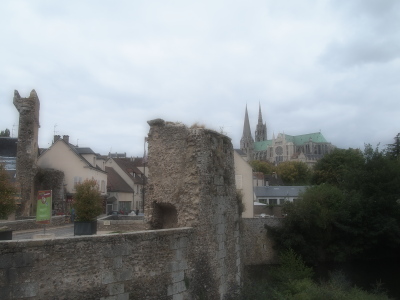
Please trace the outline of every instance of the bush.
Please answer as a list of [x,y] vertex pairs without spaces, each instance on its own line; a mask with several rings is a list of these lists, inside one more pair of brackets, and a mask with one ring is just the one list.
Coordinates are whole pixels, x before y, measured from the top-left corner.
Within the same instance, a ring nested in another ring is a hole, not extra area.
[[86,180],[82,183],[76,185],[76,193],[74,197],[74,205],[76,216],[77,214],[76,221],[92,221],[96,219],[96,217],[102,213],[102,198],[98,188],[97,182],[94,180]]
[[4,219],[8,217],[8,215],[15,211],[16,210],[16,206],[14,197],[16,193],[16,189],[14,185],[10,182],[10,179],[6,171],[3,166],[3,165],[0,164],[0,219]]

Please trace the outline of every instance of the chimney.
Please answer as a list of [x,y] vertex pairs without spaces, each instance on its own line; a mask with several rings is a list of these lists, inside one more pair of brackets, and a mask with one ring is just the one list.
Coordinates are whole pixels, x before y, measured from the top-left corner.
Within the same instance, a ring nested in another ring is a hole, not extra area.
[[58,140],[60,139],[60,135],[54,135],[54,138],[53,143],[54,143]]
[[69,135],[63,135],[63,139],[68,145],[69,143]]

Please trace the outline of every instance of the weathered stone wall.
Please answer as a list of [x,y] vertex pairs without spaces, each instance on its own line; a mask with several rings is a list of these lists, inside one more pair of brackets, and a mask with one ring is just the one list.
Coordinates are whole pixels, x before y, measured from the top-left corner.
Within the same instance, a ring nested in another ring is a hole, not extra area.
[[151,126],[148,138],[149,175],[147,200],[145,204],[146,218],[153,228],[169,228],[189,226],[194,228],[192,240],[188,248],[190,252],[189,269],[193,270],[186,275],[190,293],[201,299],[222,299],[229,296],[241,282],[242,266],[240,236],[240,219],[236,197],[233,156],[233,147],[229,138],[214,131],[194,126],[190,128],[178,123],[169,123],[159,119],[148,122]]
[[145,220],[115,220],[99,219],[97,223],[97,230],[100,231],[134,231],[147,230],[148,228],[148,224],[143,221]]
[[188,245],[192,242],[191,237],[194,229],[188,228],[163,230],[121,234],[66,238],[62,239],[44,240],[5,241],[0,243],[0,299],[93,299],[109,300],[126,299],[190,299],[188,293],[188,283],[186,274],[190,272],[188,262],[192,253],[187,251]]
[[242,246],[244,258],[244,265],[252,265],[273,264],[278,262],[278,260],[276,252],[273,248],[274,244],[273,240],[267,235],[267,230],[264,225],[273,226],[271,227],[281,226],[282,218],[247,218],[242,220],[243,224],[243,236],[242,240],[243,246]]
[[40,102],[35,90],[32,90],[28,98],[21,98],[17,90],[14,94],[13,102],[19,113],[19,125],[17,151],[17,180],[20,185],[21,191],[21,204],[20,208],[17,212],[17,215],[28,216],[33,214],[34,192],[34,180],[37,170],[38,144],[39,114]]
[[[9,228],[14,231],[19,231],[43,228],[43,224],[40,224],[36,223],[36,219],[32,218],[33,219],[26,219],[11,221],[0,221],[0,227],[5,226]],[[65,221],[66,217],[64,216],[52,216],[50,224],[46,224],[46,228],[56,227],[65,225]]]

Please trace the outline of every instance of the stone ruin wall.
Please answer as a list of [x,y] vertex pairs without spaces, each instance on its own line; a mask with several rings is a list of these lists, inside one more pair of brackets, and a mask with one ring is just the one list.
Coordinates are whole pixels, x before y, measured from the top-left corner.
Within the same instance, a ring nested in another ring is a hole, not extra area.
[[230,296],[241,282],[242,265],[240,238],[241,223],[236,200],[233,154],[233,148],[229,138],[214,131],[196,127],[190,128],[178,123],[169,123],[159,119],[148,122],[151,126],[148,138],[149,178],[147,196],[145,207],[147,220],[153,229],[184,227],[189,226],[194,228],[192,240],[188,247],[190,254],[188,263],[190,272],[185,273],[189,288],[189,294],[195,295],[209,299],[222,299]]
[[190,272],[188,264],[190,253],[187,249],[193,235],[193,228],[179,228],[178,229],[147,231],[121,234],[88,236],[39,240],[0,241],[0,299],[4,300],[13,299],[29,299],[33,300],[52,299],[76,299],[119,300],[137,299],[160,300],[174,300],[197,299],[188,295],[188,283],[186,274]]
[[146,201],[146,221],[154,230],[120,234],[38,240],[10,241],[0,242],[0,299],[99,299],[104,300],[127,299],[163,299],[174,300],[197,299],[229,299],[241,283],[242,263],[240,239],[241,221],[238,211],[234,181],[233,148],[229,138],[213,131],[200,128],[188,128],[179,124],[170,124],[159,120],[150,122],[149,147],[150,168],[149,189]]
[[13,102],[19,113],[19,126],[18,133],[17,156],[17,181],[19,182],[21,190],[21,206],[16,215],[28,216],[33,214],[34,192],[34,180],[37,170],[38,144],[39,114],[40,101],[34,89],[28,98],[21,98],[17,90],[14,94]]
[[253,265],[259,265],[274,264],[279,263],[277,253],[274,248],[274,241],[268,234],[268,230],[265,226],[277,227],[282,225],[283,218],[244,218],[243,223],[242,246],[244,259],[242,263],[246,266]]

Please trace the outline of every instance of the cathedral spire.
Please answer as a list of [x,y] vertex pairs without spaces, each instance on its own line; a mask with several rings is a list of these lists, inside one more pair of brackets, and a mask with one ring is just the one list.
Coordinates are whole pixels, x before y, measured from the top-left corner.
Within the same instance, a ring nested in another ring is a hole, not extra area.
[[245,137],[251,137],[251,132],[249,120],[247,106],[246,104],[245,115],[243,130],[243,134],[242,138]]
[[248,160],[251,160],[252,158],[254,146],[254,140],[252,137],[249,120],[247,108],[246,104],[245,115],[243,130],[243,134],[242,137],[240,141],[240,149],[247,154]]
[[265,141],[267,140],[267,132],[266,123],[263,123],[262,115],[261,110],[261,105],[259,102],[259,111],[258,122],[256,127],[255,136],[255,140],[256,142]]

